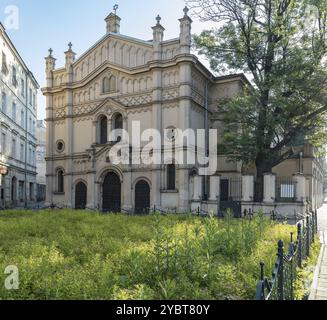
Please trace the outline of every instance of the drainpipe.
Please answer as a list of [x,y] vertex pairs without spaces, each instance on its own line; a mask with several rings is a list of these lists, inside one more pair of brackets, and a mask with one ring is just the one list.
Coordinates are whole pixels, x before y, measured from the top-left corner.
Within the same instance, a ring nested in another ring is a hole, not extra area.
[[[209,155],[209,125],[208,106],[208,80],[206,80],[205,83],[205,156],[208,157]],[[205,182],[204,181],[205,186],[204,191],[206,199],[208,199],[208,177],[206,174],[204,178]]]

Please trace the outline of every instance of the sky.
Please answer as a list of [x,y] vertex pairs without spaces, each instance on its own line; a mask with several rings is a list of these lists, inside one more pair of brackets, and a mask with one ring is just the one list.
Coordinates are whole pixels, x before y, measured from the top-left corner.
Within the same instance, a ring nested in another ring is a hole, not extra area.
[[[73,50],[77,53],[77,57],[86,51],[106,33],[106,27],[104,19],[112,10],[115,3],[119,5],[118,14],[121,18],[121,34],[147,40],[152,39],[152,27],[156,24],[155,18],[159,13],[162,18],[161,24],[165,27],[165,39],[176,38],[179,34],[179,18],[183,17],[184,0],[118,0],[114,1],[98,0],[58,0],[54,1],[44,0],[0,0],[0,21],[5,24],[10,15],[8,11],[9,6],[16,6],[18,10],[18,27],[5,27],[8,34],[25,62],[36,78],[42,88],[45,84],[45,63],[44,58],[48,53],[49,47],[54,50],[53,54],[56,59],[56,67],[64,67],[64,53],[68,48],[69,41],[73,42]],[[199,33],[204,29],[213,28],[214,24],[200,22],[194,17],[192,33]],[[41,92],[39,92],[38,101],[38,118],[42,120],[45,116],[45,103]]]

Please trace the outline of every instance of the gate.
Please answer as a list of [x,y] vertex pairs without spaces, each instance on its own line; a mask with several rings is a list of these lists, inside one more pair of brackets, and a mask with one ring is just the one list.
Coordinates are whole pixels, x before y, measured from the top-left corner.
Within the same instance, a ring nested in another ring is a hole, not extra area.
[[103,204],[102,208],[104,212],[121,212],[121,184],[120,179],[118,175],[112,172],[111,172],[106,175],[106,176],[103,183]]
[[150,189],[149,185],[146,181],[142,180],[136,184],[135,189],[135,213],[138,214],[149,214],[150,210]]
[[225,216],[228,209],[232,210],[235,218],[241,217],[242,213],[242,208],[241,204],[242,196],[242,179],[240,178],[233,179],[222,179],[220,185],[221,194],[220,199],[220,209],[219,216]]
[[85,184],[83,182],[79,182],[76,186],[75,191],[75,209],[85,210],[87,203],[87,188]]

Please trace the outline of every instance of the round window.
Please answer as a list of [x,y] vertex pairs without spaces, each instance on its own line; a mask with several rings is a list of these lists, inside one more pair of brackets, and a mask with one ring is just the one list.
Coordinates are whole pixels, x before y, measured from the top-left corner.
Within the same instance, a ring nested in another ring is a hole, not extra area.
[[64,151],[65,147],[64,142],[62,141],[57,141],[56,146],[57,150],[59,153]]

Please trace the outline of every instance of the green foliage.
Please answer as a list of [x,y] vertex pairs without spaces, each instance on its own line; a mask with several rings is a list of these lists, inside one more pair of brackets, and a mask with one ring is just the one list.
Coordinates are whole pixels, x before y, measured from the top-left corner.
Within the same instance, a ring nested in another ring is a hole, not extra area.
[[295,284],[295,288],[294,293],[296,300],[303,300],[309,297],[315,269],[317,264],[318,258],[320,252],[321,246],[318,236],[316,240],[311,247],[310,251],[310,255],[303,263],[302,269],[298,270],[297,276],[297,280]]
[[292,156],[291,147],[300,142],[309,141],[321,150],[327,142],[327,133],[325,125],[327,118],[327,70],[326,66],[327,58],[326,36],[327,32],[327,0],[252,0],[248,1],[236,0],[187,0],[193,11],[201,20],[215,22],[217,27],[194,36],[194,48],[209,60],[212,69],[218,72],[246,72],[253,80],[253,87],[245,85],[244,91],[234,98],[220,102],[221,119],[225,123],[223,137],[224,152],[232,160],[240,160],[247,164],[255,162],[260,175]]
[[[259,264],[263,259],[267,266],[267,274],[271,272],[275,262],[278,240],[283,239],[287,244],[294,227],[273,223],[261,213],[252,219],[234,219],[230,211],[222,221],[213,217],[205,219],[186,215],[153,215],[145,217],[117,215],[103,215],[79,211],[64,210],[59,212],[47,211],[37,213],[18,211],[0,212],[0,270],[4,270],[7,265],[17,265],[20,273],[20,288],[16,291],[7,291],[0,285],[0,299],[204,299],[253,299],[260,271]],[[5,281],[2,275],[0,282]]]

